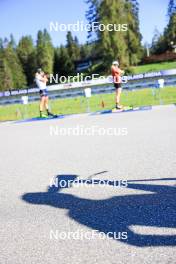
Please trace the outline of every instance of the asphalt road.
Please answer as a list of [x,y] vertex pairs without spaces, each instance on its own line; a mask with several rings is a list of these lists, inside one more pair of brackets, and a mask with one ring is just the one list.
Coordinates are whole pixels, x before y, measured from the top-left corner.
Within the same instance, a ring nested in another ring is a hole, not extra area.
[[[116,114],[94,115],[79,115],[44,121],[20,123],[8,122],[0,124],[0,148],[1,152],[0,167],[0,264],[69,264],[88,263],[108,264],[155,263],[166,264],[175,263],[176,255],[176,116],[176,106],[155,107],[149,111],[145,111]],[[53,179],[55,179],[55,187],[51,184]]]

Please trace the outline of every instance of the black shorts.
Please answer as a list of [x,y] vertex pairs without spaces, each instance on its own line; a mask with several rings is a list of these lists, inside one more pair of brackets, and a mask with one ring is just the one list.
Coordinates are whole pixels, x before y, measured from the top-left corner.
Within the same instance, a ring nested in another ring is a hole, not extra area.
[[115,90],[116,89],[122,88],[121,87],[121,83],[114,83]]
[[46,96],[48,96],[48,91],[45,89],[39,91],[41,97]]

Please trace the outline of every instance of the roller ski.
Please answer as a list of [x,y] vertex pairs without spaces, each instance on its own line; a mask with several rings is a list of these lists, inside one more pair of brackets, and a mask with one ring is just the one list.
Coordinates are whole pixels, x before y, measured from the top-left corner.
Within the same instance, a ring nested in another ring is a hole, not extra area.
[[47,114],[46,114],[42,112],[40,112],[40,118],[43,119],[52,118],[56,118],[59,116],[57,115],[56,115],[48,111],[47,110]]
[[133,106],[125,106],[117,104],[115,108],[112,109],[112,112],[121,112],[131,110],[133,109]]

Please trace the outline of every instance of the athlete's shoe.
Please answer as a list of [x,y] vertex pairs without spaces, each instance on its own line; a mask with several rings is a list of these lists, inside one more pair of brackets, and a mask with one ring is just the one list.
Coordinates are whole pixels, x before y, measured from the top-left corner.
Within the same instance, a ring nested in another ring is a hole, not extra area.
[[116,107],[116,110],[122,110],[123,108],[123,106],[121,105],[116,105],[115,109]]
[[47,112],[48,116],[51,117],[55,117],[56,118],[58,116],[48,111]]

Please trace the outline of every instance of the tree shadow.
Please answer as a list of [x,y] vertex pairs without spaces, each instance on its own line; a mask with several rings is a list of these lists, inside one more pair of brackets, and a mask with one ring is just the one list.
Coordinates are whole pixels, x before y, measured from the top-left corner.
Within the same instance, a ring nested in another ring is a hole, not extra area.
[[[131,245],[140,247],[151,246],[176,246],[176,235],[139,234],[134,232],[131,227],[132,226],[171,228],[176,228],[176,188],[173,186],[162,185],[142,184],[131,183],[133,180],[129,180],[127,188],[152,192],[147,194],[133,194],[121,196],[115,196],[111,198],[103,200],[93,200],[81,198],[74,195],[60,192],[64,188],[70,188],[70,181],[80,180],[77,175],[59,175],[54,179],[58,180],[58,186],[49,186],[47,192],[27,193],[22,196],[22,200],[28,203],[42,205],[48,205],[57,208],[61,208],[69,210],[68,215],[71,219],[73,219],[79,223],[95,230],[97,230],[106,234],[110,232],[114,233],[121,232],[127,232],[128,238],[120,241]],[[105,180],[106,184],[110,185],[117,186],[118,181],[111,181]],[[90,178],[89,182],[83,180],[81,181],[92,185],[92,181]],[[65,186],[61,188],[61,180],[66,182]],[[174,180],[174,178],[164,178],[160,180]],[[101,184],[101,179],[93,183]]]

